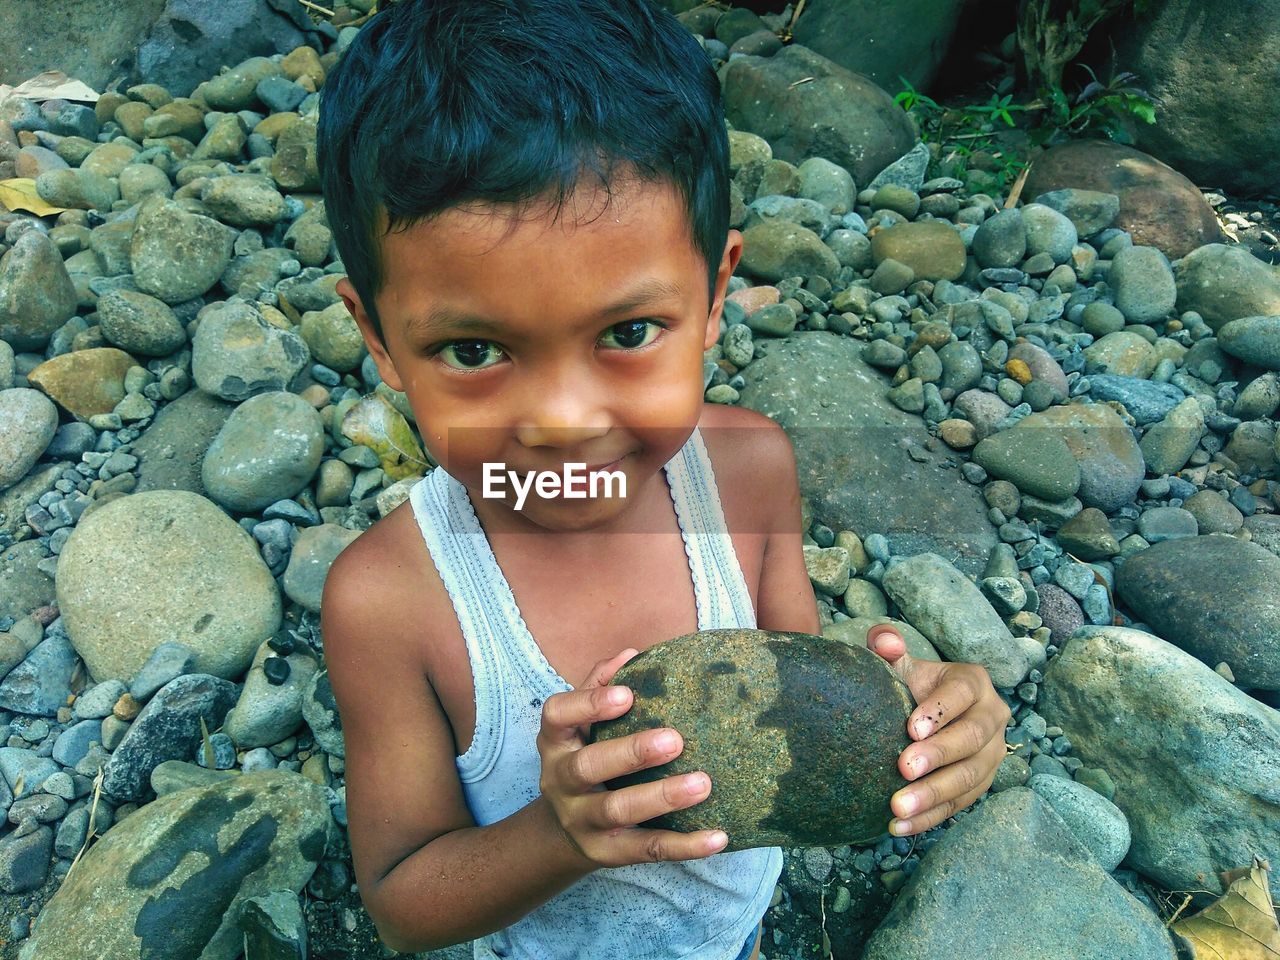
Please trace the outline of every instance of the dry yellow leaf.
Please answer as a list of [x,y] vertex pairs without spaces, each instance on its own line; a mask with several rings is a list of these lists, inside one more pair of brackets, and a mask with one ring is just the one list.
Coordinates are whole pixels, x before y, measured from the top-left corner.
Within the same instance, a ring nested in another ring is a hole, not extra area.
[[1199,913],[1171,926],[1191,946],[1195,960],[1280,960],[1280,928],[1272,901],[1267,876],[1268,862],[1255,857],[1253,865],[1246,875],[1234,880],[1220,899]]
[[416,438],[406,419],[385,397],[375,393],[358,401],[346,414],[341,424],[341,433],[354,443],[370,447],[379,457],[382,468],[392,481],[423,475],[430,467]]
[[26,211],[42,217],[61,213],[68,209],[46,203],[36,192],[35,180],[30,178],[13,178],[0,181],[0,203],[11,211]]

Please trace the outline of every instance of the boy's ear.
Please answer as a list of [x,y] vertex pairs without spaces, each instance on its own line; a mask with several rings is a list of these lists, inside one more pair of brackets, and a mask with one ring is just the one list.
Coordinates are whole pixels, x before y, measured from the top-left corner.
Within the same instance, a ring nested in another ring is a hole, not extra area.
[[706,333],[704,341],[704,350],[709,349],[718,341],[720,321],[723,311],[728,282],[735,270],[743,252],[743,234],[735,229],[729,229],[728,235],[717,278],[715,294],[708,317]]
[[335,286],[335,292],[339,295],[354,319],[382,380],[392,389],[403,392],[401,381],[382,339],[376,331],[372,322],[365,311],[358,294],[348,278],[344,276]]

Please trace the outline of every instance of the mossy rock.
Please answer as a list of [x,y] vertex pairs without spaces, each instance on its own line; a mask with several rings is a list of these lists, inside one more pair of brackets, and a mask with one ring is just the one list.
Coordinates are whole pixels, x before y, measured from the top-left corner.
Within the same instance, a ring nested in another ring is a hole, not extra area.
[[593,726],[592,742],[668,726],[682,733],[685,748],[674,760],[609,782],[612,789],[702,770],[712,779],[711,794],[698,804],[648,821],[645,826],[688,832],[719,828],[729,835],[728,851],[765,846],[833,846],[866,842],[884,834],[891,818],[889,797],[906,783],[898,771],[898,757],[909,741],[905,724],[915,704],[908,689],[879,656],[868,650],[806,634],[745,629],[720,629],[687,634],[645,650],[619,669],[612,682],[632,688],[635,702],[625,715]]

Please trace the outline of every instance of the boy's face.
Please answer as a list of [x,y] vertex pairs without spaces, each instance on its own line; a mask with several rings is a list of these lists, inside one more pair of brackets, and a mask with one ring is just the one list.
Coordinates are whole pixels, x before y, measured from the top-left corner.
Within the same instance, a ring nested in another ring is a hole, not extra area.
[[[615,181],[611,199],[593,182],[573,195],[554,224],[546,205],[513,224],[511,207],[459,207],[382,240],[385,283],[376,300],[386,346],[378,340],[353,288],[345,278],[336,288],[356,320],[385,383],[407,394],[429,454],[469,490],[478,516],[505,530],[596,530],[625,513],[642,488],[683,445],[698,422],[703,403],[703,352],[716,342],[726,286],[742,252],[742,234],[729,230],[712,305],[708,310],[706,266],[693,245],[678,191],[672,185]],[[565,463],[583,463],[595,469],[614,462],[610,469],[626,473],[626,497],[571,499],[528,492],[520,511],[508,471],[564,473]],[[483,497],[487,463],[503,477],[501,500]]]

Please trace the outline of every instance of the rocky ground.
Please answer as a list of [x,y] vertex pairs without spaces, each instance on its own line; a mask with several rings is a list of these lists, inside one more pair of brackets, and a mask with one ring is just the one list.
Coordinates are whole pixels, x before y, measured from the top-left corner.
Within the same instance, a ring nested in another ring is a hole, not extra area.
[[[826,637],[860,643],[869,625],[892,618],[918,655],[982,663],[1014,710],[1006,759],[988,798],[922,837],[790,851],[765,928],[762,957],[902,958],[943,955],[961,941],[982,957],[1175,957],[1164,922],[1192,891],[1200,902],[1222,890],[1216,873],[1263,856],[1280,863],[1279,716],[1280,471],[1280,275],[1273,267],[1276,206],[1209,195],[1147,157],[1137,183],[1107,180],[1110,144],[1038,168],[1015,203],[926,173],[928,155],[885,93],[773,34],[781,19],[718,21],[703,8],[681,15],[720,67],[731,128],[734,222],[747,246],[704,376],[708,401],[756,408],[785,425],[795,444],[808,515],[807,555]],[[12,101],[0,112],[0,178],[32,178],[38,197],[61,213],[0,212],[0,805],[1,958],[133,956],[180,918],[193,955],[209,940],[230,960],[247,947],[328,958],[388,957],[351,887],[340,723],[326,682],[317,613],[325,571],[342,547],[404,498],[418,474],[400,456],[412,412],[379,378],[333,285],[342,274],[317,192],[313,127],[325,76],[358,28],[349,25],[311,46],[248,60],[177,98],[156,83],[105,93],[94,104]],[[866,138],[860,155],[820,155],[807,140],[818,120]],[[1155,184],[1166,205],[1154,210],[1133,197]]]

